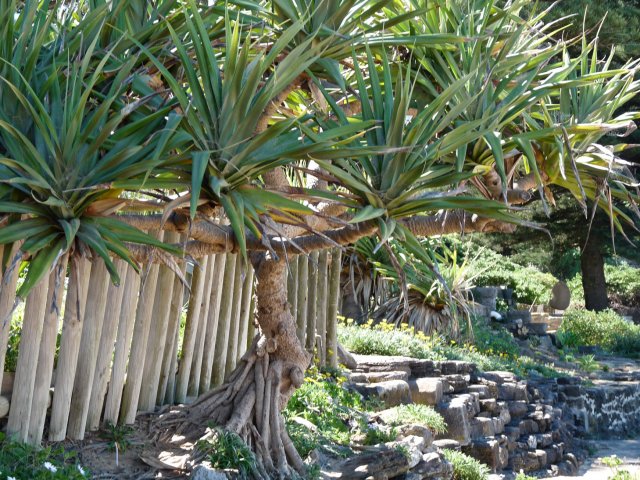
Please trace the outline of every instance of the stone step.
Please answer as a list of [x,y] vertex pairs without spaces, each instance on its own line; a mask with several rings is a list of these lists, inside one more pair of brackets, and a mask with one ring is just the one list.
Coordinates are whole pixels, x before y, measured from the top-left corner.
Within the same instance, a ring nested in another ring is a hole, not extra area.
[[423,377],[408,381],[412,399],[414,403],[426,405],[434,406],[441,402],[443,398],[444,388],[444,383],[440,378],[428,377]]
[[383,382],[373,383],[354,383],[346,384],[347,388],[351,388],[359,392],[366,398],[376,398],[381,400],[387,408],[399,405],[412,403],[411,395],[408,382],[401,380],[388,380]]
[[438,438],[449,438],[457,441],[464,445],[468,444],[471,439],[471,421],[480,411],[478,394],[461,394],[453,396],[437,405],[436,409],[443,417],[447,425],[447,432],[444,434],[440,434]]
[[373,371],[375,372],[361,372],[349,373],[347,376],[348,380],[353,383],[376,383],[391,380],[399,380],[408,381],[410,375],[405,371],[393,371],[379,372]]

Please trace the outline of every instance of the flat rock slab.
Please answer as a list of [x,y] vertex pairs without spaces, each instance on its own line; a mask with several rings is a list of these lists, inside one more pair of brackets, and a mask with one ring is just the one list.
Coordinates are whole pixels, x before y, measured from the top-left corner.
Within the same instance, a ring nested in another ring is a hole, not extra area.
[[391,407],[403,404],[412,403],[409,385],[406,381],[400,380],[388,380],[386,381],[370,384],[366,383],[348,384],[350,388],[352,388],[361,393],[366,398],[378,398],[383,401],[386,407]]
[[408,357],[398,356],[366,355],[353,355],[357,365],[355,372],[383,372],[400,371],[405,372],[414,377],[427,376],[440,376],[439,362],[435,362],[430,360],[418,359]]
[[328,479],[363,480],[368,479],[379,480],[391,478],[402,474],[408,471],[410,467],[408,459],[400,449],[378,448],[374,448],[368,451],[333,464],[324,468],[321,472],[321,479]]
[[422,377],[409,381],[411,396],[414,403],[426,405],[434,406],[441,402],[443,398],[443,381],[438,378]]

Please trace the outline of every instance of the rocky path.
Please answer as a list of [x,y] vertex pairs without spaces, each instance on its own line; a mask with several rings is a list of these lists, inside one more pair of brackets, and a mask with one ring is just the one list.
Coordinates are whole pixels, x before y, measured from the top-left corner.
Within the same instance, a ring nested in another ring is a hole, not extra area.
[[569,477],[564,476],[554,477],[554,480],[605,480],[614,475],[612,469],[603,463],[601,459],[615,455],[623,462],[618,468],[627,471],[633,475],[637,475],[640,480],[640,438],[629,440],[605,440],[594,442],[598,450],[593,457],[589,458],[580,468],[577,476]]

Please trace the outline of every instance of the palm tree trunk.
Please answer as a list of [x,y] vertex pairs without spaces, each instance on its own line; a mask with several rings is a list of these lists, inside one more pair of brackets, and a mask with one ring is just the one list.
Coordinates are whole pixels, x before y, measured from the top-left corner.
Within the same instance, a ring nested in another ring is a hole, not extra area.
[[604,269],[604,262],[601,250],[602,241],[597,232],[592,231],[584,248],[581,254],[581,264],[582,280],[586,309],[591,310],[600,311],[608,308],[608,303],[607,290]]
[[[283,260],[268,260],[263,256],[255,265],[256,280],[257,318],[261,332],[223,385],[202,396],[193,404],[180,411],[167,414],[158,420],[158,426],[167,425],[167,441],[175,434],[183,436],[179,442],[189,442],[197,439],[205,434],[206,425],[211,422],[238,434],[253,448],[258,460],[258,467],[253,473],[255,478],[291,478],[299,474],[304,475],[304,465],[287,434],[281,411],[294,391],[302,384],[304,372],[312,359],[297,336],[295,320],[290,311],[287,299],[286,264]],[[176,415],[183,420],[176,431]],[[194,425],[202,425],[201,429],[194,429]]]

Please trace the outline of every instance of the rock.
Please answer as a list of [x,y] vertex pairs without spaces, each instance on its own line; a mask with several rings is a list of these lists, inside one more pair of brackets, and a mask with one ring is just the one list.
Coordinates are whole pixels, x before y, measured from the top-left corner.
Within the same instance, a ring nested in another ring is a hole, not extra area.
[[[491,414],[495,414],[499,412],[500,409],[497,402],[494,398],[482,399],[482,397],[480,394],[480,401],[479,399],[480,408],[482,412],[487,412]],[[485,388],[487,387],[481,386]]]
[[571,298],[570,290],[565,282],[559,280],[552,289],[552,297],[548,304],[550,308],[557,310],[566,310],[569,306]]
[[452,375],[446,375],[442,377],[447,387],[446,393],[461,393],[466,390],[469,384],[469,375],[465,376],[458,374],[454,374]]
[[433,434],[431,430],[423,425],[417,424],[409,424],[398,427],[398,439],[403,439],[412,436],[414,436],[422,438],[424,443],[423,452],[426,448],[430,447],[433,442]]
[[454,396],[449,402],[440,403],[437,407],[438,412],[443,416],[448,427],[446,436],[456,440],[463,444],[468,444],[470,440],[471,430],[471,425],[470,421],[479,411],[479,404],[477,395],[467,394]]
[[490,392],[488,386],[484,385],[470,385],[467,390],[470,393],[475,392],[473,393],[478,393],[480,399],[483,400],[491,400],[495,401],[495,399],[491,399]]
[[338,353],[338,359],[339,363],[345,365],[349,369],[354,370],[357,366],[357,362],[352,354],[347,350],[340,344],[338,343],[337,347]]
[[410,391],[413,402],[415,403],[434,406],[441,402],[443,397],[443,381],[437,378],[423,377],[422,378],[418,378],[409,382]]
[[508,451],[505,447],[501,447],[497,440],[474,440],[470,445],[462,447],[462,451],[490,467],[493,472],[504,469],[508,465],[509,455]]
[[522,384],[510,383],[504,383],[498,386],[498,399],[503,400],[511,401],[516,400],[521,400],[528,401],[528,395],[526,386]]
[[499,385],[506,383],[516,383],[517,379],[515,375],[511,372],[501,371],[488,371],[490,372],[485,372],[481,374],[482,377]]
[[355,373],[351,373],[349,377],[349,381],[356,383],[377,383],[389,380],[399,380],[408,381],[409,377],[408,373],[404,371],[390,371],[386,372],[371,372]]
[[353,356],[357,364],[356,371],[361,372],[380,372],[403,371],[415,377],[434,376],[440,375],[440,371],[437,365],[439,363],[430,360],[399,356],[369,355],[360,355],[354,354]]
[[408,383],[401,380],[388,380],[382,382],[371,384],[349,384],[350,387],[355,389],[367,398],[378,398],[383,401],[386,407],[391,407],[403,404],[407,404],[412,402]]
[[452,360],[442,361],[441,360],[440,365],[441,375],[463,375],[470,374],[476,371],[476,365],[472,363],[463,361]]
[[10,402],[8,398],[4,396],[0,396],[0,418],[4,418],[9,412],[10,408]]
[[458,452],[461,448],[461,444],[458,441],[451,439],[439,439],[441,440],[436,440],[433,442],[433,446],[439,449],[445,449],[458,450]]
[[409,461],[403,452],[400,449],[383,446],[369,449],[361,454],[353,456],[331,466],[330,472],[322,471],[330,478],[340,478],[352,480],[364,480],[368,479],[377,480],[389,479],[408,472],[409,468]]
[[412,471],[420,475],[422,479],[445,478],[450,478],[447,474],[450,467],[440,454],[433,452],[435,453],[430,453],[424,454],[421,461]]
[[528,407],[526,401],[508,401],[507,404],[509,413],[512,419],[523,418],[528,412]]
[[485,418],[477,417],[472,420],[472,437],[478,438],[479,437],[493,437],[496,433],[494,423],[491,418]]
[[193,480],[227,480],[227,476],[225,472],[220,470],[215,469],[205,463],[203,463],[195,467],[192,471],[190,478]]

